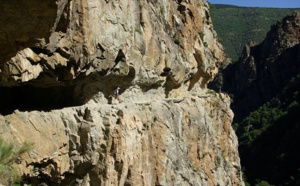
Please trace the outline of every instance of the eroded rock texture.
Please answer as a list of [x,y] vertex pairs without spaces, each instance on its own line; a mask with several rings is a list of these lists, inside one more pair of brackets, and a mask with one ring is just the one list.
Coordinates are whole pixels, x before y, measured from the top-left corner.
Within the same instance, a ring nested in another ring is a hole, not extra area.
[[[2,51],[1,55],[0,94],[2,137],[7,140],[13,140],[18,144],[26,140],[35,143],[35,150],[22,156],[17,164],[25,179],[35,185],[42,183],[50,185],[218,185],[242,185],[240,165],[237,149],[237,139],[231,127],[231,123],[233,115],[229,107],[229,97],[207,90],[206,85],[218,71],[217,67],[223,60],[223,49],[216,39],[216,35],[212,26],[207,4],[201,0],[183,1],[149,1],[137,0],[133,1],[59,0],[53,6],[53,1],[38,6],[51,8],[33,15],[46,15],[44,25],[49,24],[48,29],[31,28],[27,26],[21,29],[14,35],[9,35],[5,45],[16,45],[15,41],[23,34],[25,39],[21,49]],[[121,87],[119,100],[113,99],[112,94],[116,85]],[[19,9],[24,5],[10,2],[0,6]],[[26,22],[31,20],[15,14],[15,22]],[[28,11],[35,11],[34,2]]]
[[0,119],[2,123],[10,122],[10,125],[1,125],[2,136],[12,138],[18,142],[27,140],[35,142],[35,150],[23,156],[19,165],[27,180],[35,185],[43,182],[50,185],[58,184],[67,185],[71,184],[90,185],[241,185],[239,158],[237,151],[237,141],[230,122],[233,116],[228,104],[229,98],[223,95],[215,95],[207,94],[202,96],[196,96],[174,99],[154,100],[147,102],[123,103],[116,105],[107,105],[91,104],[79,107],[69,108],[47,112],[34,111],[30,112],[16,112]]

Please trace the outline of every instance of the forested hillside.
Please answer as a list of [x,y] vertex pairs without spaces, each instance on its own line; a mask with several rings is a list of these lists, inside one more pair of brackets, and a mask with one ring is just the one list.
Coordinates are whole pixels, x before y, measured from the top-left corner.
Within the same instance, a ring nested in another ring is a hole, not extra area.
[[300,9],[286,9],[264,8],[251,8],[241,7],[226,5],[210,4],[210,11],[214,27],[218,34],[219,40],[224,45],[225,49],[225,53],[235,62],[241,54],[243,48],[248,42],[253,41],[259,44],[265,38],[266,34],[270,29],[270,26],[274,24],[279,20],[288,15],[291,14],[297,10],[299,11]]
[[252,112],[241,122],[235,125],[237,128],[237,134],[239,137],[239,148],[242,164],[247,169],[243,169],[248,181],[253,184],[267,180],[269,183],[277,185],[300,185],[300,168],[299,170],[300,161],[299,157],[300,151],[299,147],[300,145],[300,119],[299,115],[300,111],[300,73],[298,75],[292,78],[279,94],[256,110]]
[[209,86],[215,90],[227,92],[231,97],[233,101],[231,107],[235,115],[233,124],[239,139],[239,151],[244,174],[246,181],[246,185],[264,186],[273,185],[289,185],[291,186],[300,185],[300,134],[300,68],[300,11],[284,18],[277,22],[277,24],[272,26],[263,41],[259,44],[249,43],[244,49],[238,61],[230,64],[222,70]]

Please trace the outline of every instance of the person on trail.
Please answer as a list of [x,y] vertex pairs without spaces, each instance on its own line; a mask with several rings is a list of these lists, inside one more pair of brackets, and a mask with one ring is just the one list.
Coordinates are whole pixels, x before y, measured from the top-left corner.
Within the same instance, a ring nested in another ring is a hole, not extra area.
[[118,86],[114,91],[114,93],[115,99],[119,100],[119,93],[120,87]]

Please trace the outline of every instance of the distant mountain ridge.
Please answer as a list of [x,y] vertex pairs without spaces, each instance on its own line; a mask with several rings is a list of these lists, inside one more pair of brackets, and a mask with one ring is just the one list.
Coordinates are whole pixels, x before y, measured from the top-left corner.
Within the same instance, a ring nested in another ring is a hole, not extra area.
[[291,9],[267,8],[245,7],[241,7],[232,5],[216,4],[210,4],[210,10],[213,23],[215,29],[218,35],[219,39],[224,46],[226,54],[235,61],[236,61],[241,54],[244,46],[251,41],[258,43],[262,42],[270,28],[274,24],[286,16],[291,14],[296,11],[299,11],[300,9]]

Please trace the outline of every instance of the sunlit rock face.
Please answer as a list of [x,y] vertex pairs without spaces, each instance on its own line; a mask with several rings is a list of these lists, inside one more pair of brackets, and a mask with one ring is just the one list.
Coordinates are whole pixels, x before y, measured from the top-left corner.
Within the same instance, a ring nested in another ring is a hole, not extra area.
[[[7,36],[6,45],[18,45],[14,42],[24,35],[24,42],[20,48],[16,48],[1,52],[0,94],[2,98],[0,102],[2,137],[7,140],[12,140],[19,144],[26,140],[35,143],[33,151],[22,155],[17,165],[25,180],[33,184],[94,185],[242,185],[237,139],[231,127],[233,115],[229,107],[230,99],[225,94],[217,94],[206,88],[207,84],[217,73],[219,64],[223,61],[223,48],[217,41],[210,18],[208,4],[200,0],[190,1],[154,1],[78,0],[68,1],[63,0],[55,2],[31,3],[26,1],[31,17],[21,11],[14,11],[26,6],[21,3],[3,3],[2,7],[9,7],[15,15],[15,22],[34,22],[37,16],[44,17],[38,27],[28,23],[14,32],[17,27],[5,22],[12,27]],[[121,87],[119,98],[115,99],[113,91],[117,86]]]

